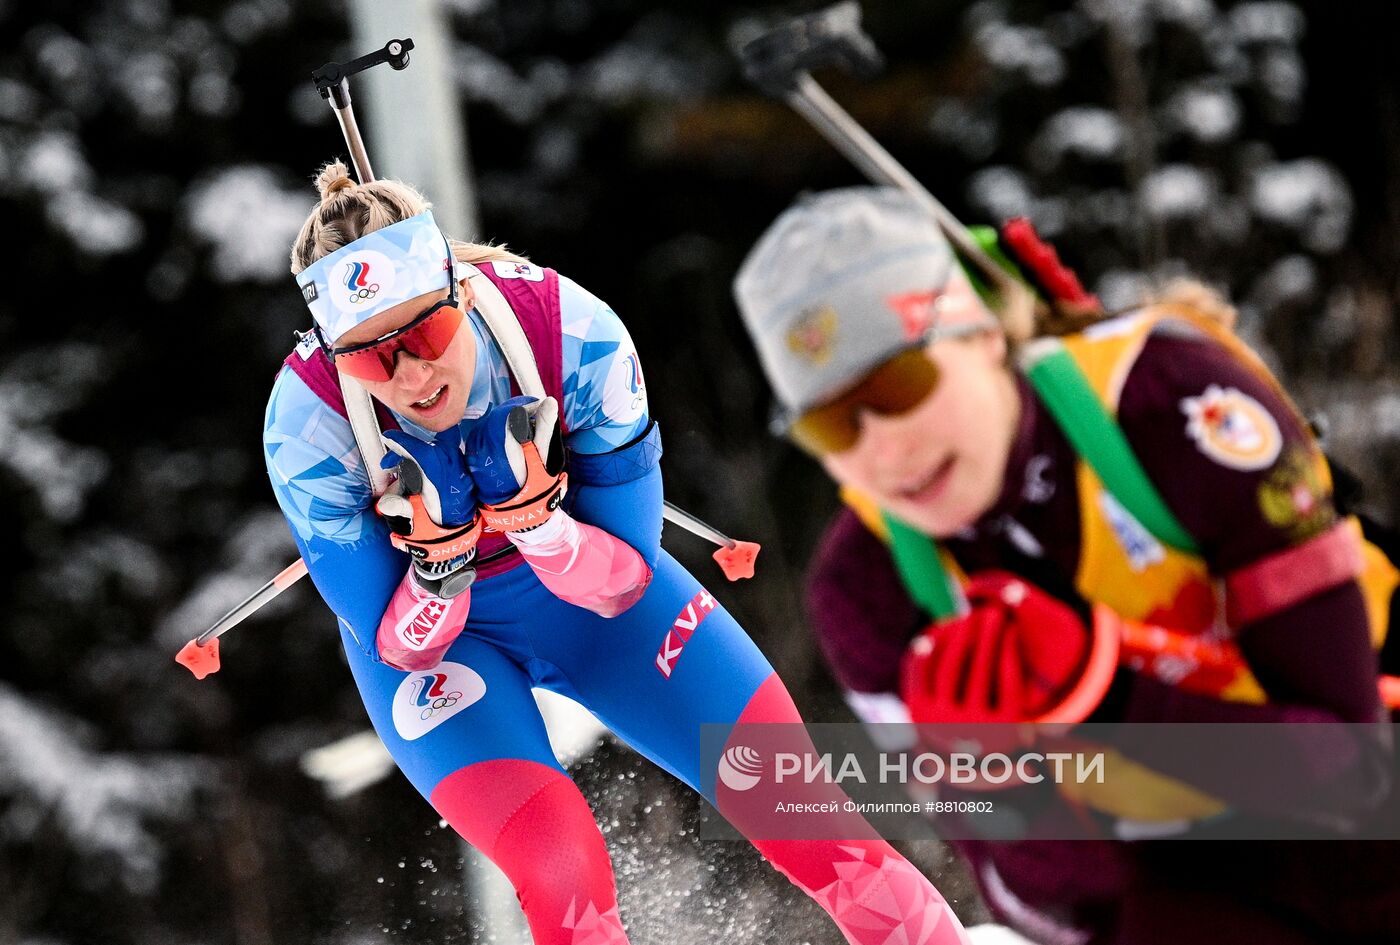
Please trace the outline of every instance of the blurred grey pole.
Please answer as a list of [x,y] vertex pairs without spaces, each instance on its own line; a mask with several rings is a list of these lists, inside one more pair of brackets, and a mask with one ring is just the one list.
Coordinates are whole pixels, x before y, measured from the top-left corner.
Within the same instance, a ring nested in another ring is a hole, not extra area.
[[367,107],[365,124],[370,148],[379,176],[403,180],[421,189],[434,204],[434,216],[447,234],[464,240],[478,237],[478,220],[472,171],[468,157],[465,121],[457,91],[452,56],[454,39],[441,0],[350,0],[353,46],[357,49],[377,48],[390,36],[411,36],[415,44],[409,68],[403,71],[371,70],[356,79]]

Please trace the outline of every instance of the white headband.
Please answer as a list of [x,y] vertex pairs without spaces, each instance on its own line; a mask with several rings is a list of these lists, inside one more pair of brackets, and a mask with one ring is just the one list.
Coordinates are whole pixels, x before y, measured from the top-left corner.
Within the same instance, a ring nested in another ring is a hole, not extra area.
[[450,247],[428,211],[370,233],[311,264],[296,279],[315,322],[330,343],[373,316],[401,302],[447,288],[449,278],[456,278]]

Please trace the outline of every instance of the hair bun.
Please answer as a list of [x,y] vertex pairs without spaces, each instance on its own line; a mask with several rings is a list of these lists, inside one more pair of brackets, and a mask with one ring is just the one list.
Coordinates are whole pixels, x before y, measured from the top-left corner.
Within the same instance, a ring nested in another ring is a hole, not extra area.
[[350,178],[347,166],[339,159],[326,164],[318,173],[315,185],[323,201],[342,190],[355,186],[354,180]]

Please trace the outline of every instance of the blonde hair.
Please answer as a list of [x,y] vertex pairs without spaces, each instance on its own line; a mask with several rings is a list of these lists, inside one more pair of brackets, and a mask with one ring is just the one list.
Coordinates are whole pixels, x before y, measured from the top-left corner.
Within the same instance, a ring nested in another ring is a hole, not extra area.
[[[430,202],[412,186],[392,179],[377,180],[361,184],[353,181],[345,164],[338,159],[324,165],[317,174],[315,184],[320,200],[303,225],[291,248],[291,271],[295,276],[313,263],[371,232],[417,215],[430,208]],[[473,264],[491,261],[528,262],[526,258],[510,251],[503,245],[469,242],[449,239],[454,255],[458,261]]]
[[1097,309],[1069,310],[1059,306],[1037,305],[1031,337],[1060,336],[1081,331],[1096,323],[1131,311],[1160,306],[1169,306],[1189,309],[1196,315],[1216,323],[1228,331],[1234,331],[1238,315],[1237,310],[1220,291],[1197,279],[1185,277],[1178,277],[1148,286],[1137,303],[1122,311],[1105,312]]
[[1221,326],[1228,331],[1234,331],[1238,318],[1238,312],[1221,291],[1199,280],[1185,277],[1177,277],[1148,291],[1144,302],[1144,306],[1171,305],[1191,309],[1198,315]]

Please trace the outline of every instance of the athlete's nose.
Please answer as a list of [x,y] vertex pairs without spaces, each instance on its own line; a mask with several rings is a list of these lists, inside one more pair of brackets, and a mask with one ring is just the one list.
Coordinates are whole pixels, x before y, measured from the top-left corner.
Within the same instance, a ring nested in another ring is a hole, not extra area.
[[858,456],[872,479],[880,483],[902,482],[909,469],[913,458],[920,448],[917,438],[919,434],[910,422],[908,416],[885,416],[867,410],[861,412],[859,438],[855,447]]
[[431,369],[426,362],[414,356],[405,350],[401,348],[395,355],[395,369],[393,377],[396,384],[406,393],[412,393],[420,388]]

